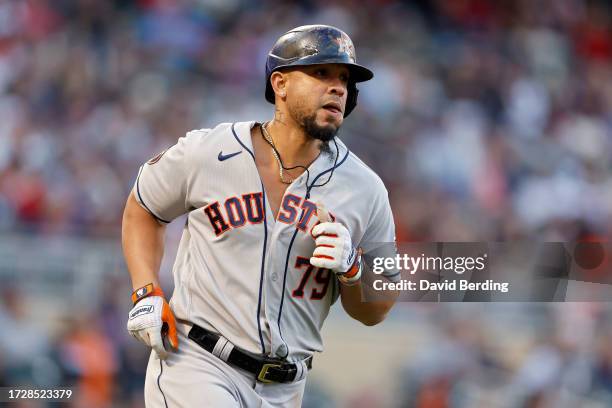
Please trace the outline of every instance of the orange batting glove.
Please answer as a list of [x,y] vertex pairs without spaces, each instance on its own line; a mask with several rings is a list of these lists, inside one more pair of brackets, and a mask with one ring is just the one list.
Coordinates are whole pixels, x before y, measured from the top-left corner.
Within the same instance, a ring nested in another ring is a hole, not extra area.
[[155,350],[160,359],[166,359],[168,355],[164,340],[166,339],[174,350],[178,350],[178,339],[176,327],[176,321],[173,313],[165,298],[162,289],[155,287],[152,283],[138,289],[132,293],[132,299],[134,306],[129,313],[127,325],[127,329],[132,336]]
[[315,240],[316,247],[310,260],[311,265],[321,268],[329,269],[335,272],[340,282],[346,285],[351,285],[355,284],[360,280],[361,274],[361,250],[353,247],[350,234],[346,227],[342,224],[334,221],[325,207],[322,203],[317,203],[317,214],[319,222],[312,230],[312,235]]

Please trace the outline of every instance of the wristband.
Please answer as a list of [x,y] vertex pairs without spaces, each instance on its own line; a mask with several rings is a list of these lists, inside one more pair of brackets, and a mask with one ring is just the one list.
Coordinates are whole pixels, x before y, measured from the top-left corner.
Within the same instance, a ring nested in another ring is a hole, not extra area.
[[164,296],[162,289],[154,286],[153,283],[150,283],[138,289],[137,289],[132,293],[131,298],[134,305],[144,298],[151,296]]

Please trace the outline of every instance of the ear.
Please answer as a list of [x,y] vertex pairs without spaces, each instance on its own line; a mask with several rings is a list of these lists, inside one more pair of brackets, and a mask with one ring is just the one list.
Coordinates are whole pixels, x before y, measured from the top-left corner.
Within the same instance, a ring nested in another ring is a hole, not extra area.
[[287,76],[283,72],[276,71],[271,74],[270,81],[276,97],[279,97],[284,100],[286,98]]

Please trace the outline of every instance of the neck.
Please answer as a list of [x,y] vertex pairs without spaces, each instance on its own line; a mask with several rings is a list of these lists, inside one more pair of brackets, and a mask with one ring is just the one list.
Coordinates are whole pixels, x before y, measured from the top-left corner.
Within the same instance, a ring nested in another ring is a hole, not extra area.
[[286,121],[281,121],[276,118],[270,122],[266,128],[273,140],[276,147],[282,158],[283,162],[286,167],[292,167],[298,165],[306,166],[317,158],[320,152],[321,141],[308,136],[301,127],[296,124],[291,124]]

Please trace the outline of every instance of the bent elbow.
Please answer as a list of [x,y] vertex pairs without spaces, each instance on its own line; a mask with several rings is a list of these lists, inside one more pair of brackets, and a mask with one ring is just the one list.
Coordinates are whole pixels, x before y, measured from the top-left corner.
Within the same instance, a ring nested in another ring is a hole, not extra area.
[[363,317],[359,319],[358,320],[363,324],[366,326],[374,326],[380,323],[385,320],[386,314],[382,314],[384,315],[373,316]]

